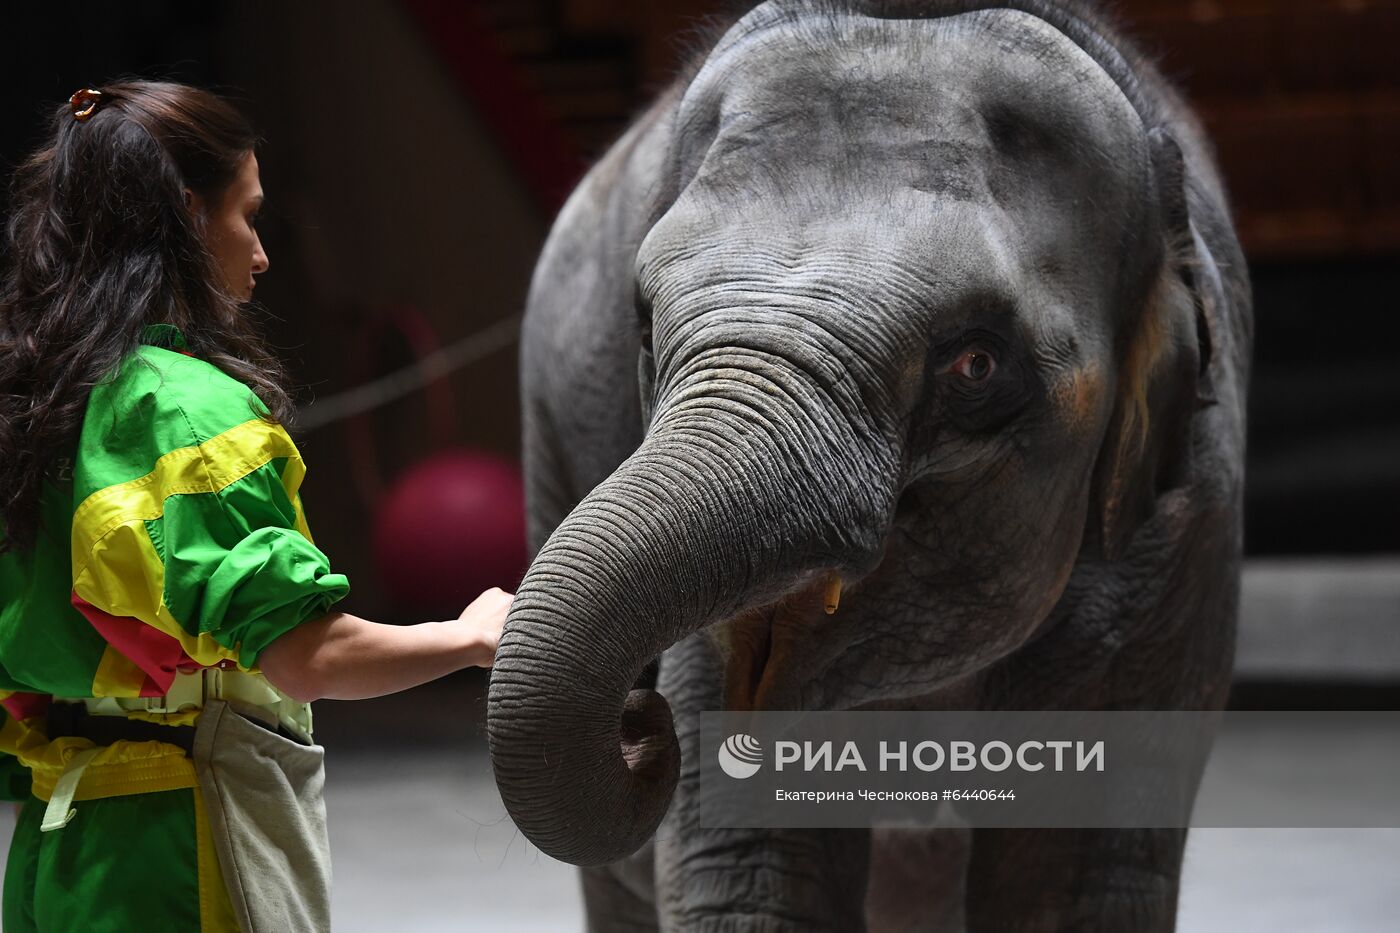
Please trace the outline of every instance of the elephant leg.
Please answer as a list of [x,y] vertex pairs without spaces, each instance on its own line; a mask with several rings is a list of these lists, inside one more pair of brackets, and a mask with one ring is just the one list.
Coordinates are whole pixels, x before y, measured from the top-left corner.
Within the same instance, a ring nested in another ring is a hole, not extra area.
[[968,872],[966,909],[968,933],[1064,933],[1070,931],[1129,933],[1169,933],[1174,930],[1181,860],[1186,836],[1184,829],[975,829]]
[[681,776],[671,806],[655,838],[656,892],[662,930],[671,933],[858,933],[865,930],[864,904],[870,845],[870,830],[792,829],[704,829],[699,800],[699,710],[722,708],[722,671],[714,647],[704,636],[694,636],[673,647],[661,659],[658,687],[671,703],[682,754]]
[[865,929],[864,907],[869,848],[868,830],[708,830],[658,838],[658,887],[661,927],[667,933],[862,933]]
[[866,917],[870,933],[960,933],[964,930],[963,902],[971,833],[965,828],[936,829],[896,827],[881,827],[872,832],[868,887],[866,898]]
[[580,877],[585,907],[588,933],[654,933],[659,930],[653,885],[654,844],[649,843],[628,859],[607,865],[580,869]]

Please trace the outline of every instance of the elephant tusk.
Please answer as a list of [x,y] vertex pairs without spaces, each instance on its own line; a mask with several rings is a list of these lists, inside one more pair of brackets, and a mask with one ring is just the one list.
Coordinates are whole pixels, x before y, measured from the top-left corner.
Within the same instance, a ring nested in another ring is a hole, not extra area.
[[841,595],[842,583],[840,576],[836,574],[831,574],[827,581],[825,589],[825,612],[829,615],[834,614],[838,609]]

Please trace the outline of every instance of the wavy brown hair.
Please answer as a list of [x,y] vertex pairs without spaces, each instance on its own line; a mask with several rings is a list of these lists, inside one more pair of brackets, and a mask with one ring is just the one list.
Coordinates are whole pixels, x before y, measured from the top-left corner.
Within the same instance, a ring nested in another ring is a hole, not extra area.
[[217,206],[258,139],[248,122],[233,106],[210,92],[174,83],[128,80],[102,86],[97,110],[81,121],[66,101],[54,111],[48,141],[13,172],[0,285],[0,548],[30,549],[38,532],[39,499],[45,478],[60,460],[72,455],[92,386],[115,375],[120,361],[137,347],[143,326],[165,322],[181,329],[191,352],[247,385],[266,406],[273,421],[289,421],[293,413],[284,372],[222,280],[220,270],[205,243],[203,218],[189,210],[186,190]]

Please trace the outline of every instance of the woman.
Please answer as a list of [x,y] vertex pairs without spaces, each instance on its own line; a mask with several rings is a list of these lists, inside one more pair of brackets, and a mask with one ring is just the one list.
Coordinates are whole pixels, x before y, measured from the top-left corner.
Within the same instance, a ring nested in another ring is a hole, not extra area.
[[55,114],[50,141],[15,171],[0,306],[0,699],[0,769],[13,799],[24,799],[4,880],[4,930],[318,930],[330,926],[320,748],[310,744],[310,699],[371,697],[403,690],[469,665],[490,665],[511,596],[493,588],[453,620],[403,627],[379,624],[331,609],[349,588],[311,541],[298,492],[306,468],[282,425],[292,413],[283,372],[240,309],[269,263],[254,226],[262,202],[253,132],[232,106],[206,92],[175,84],[134,81],[79,92]]

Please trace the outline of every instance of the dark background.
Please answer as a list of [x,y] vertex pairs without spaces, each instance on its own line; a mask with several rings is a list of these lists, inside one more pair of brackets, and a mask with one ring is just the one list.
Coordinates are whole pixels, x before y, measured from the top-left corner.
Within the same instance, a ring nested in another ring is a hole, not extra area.
[[[269,329],[309,399],[334,393],[412,359],[392,333],[363,347],[368,322],[391,306],[414,305],[448,342],[520,311],[536,254],[563,193],[676,69],[701,17],[729,4],[630,0],[356,0],[289,4],[145,0],[126,4],[11,6],[0,36],[0,161],[7,170],[41,139],[47,114],[74,89],[128,73],[188,81],[234,95],[267,138],[259,153],[269,205],[262,231],[272,264],[257,293],[275,318]],[[1218,146],[1256,288],[1257,341],[1250,400],[1246,549],[1252,555],[1359,555],[1400,551],[1400,175],[1400,68],[1393,65],[1400,3],[1375,0],[1132,0],[1117,5],[1122,17],[1196,103]],[[421,395],[382,409],[368,420],[388,477],[447,441],[516,457],[519,432],[514,348],[506,347],[449,380],[457,431],[448,439],[428,431]],[[347,608],[371,617],[402,617],[378,584],[366,534],[374,505],[349,470],[345,426],[331,425],[297,437],[312,470],[306,498],[318,541],[356,585]]]

